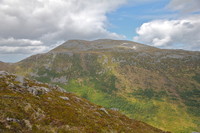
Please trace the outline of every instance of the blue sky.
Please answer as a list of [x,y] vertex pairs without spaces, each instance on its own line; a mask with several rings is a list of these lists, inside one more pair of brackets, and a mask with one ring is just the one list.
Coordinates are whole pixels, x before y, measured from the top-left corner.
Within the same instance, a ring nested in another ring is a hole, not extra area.
[[169,3],[169,0],[160,0],[159,2],[157,1],[152,1],[144,3],[137,4],[135,5],[134,3],[130,3],[130,5],[125,5],[115,11],[108,14],[108,19],[110,24],[108,28],[111,31],[120,34],[126,35],[126,36],[128,40],[132,40],[133,36],[137,35],[136,34],[136,28],[140,26],[144,23],[152,20],[156,18],[166,18],[166,15],[168,18],[173,17],[173,11],[169,11],[166,9],[165,9],[167,4]]
[[118,39],[129,40],[160,48],[171,49],[180,49],[196,51],[200,51],[200,0],[115,0],[117,1],[109,0],[28,0],[1,0],[0,5],[0,61],[9,62],[16,62],[35,54],[47,52],[66,41],[72,39],[92,40],[108,38],[111,39]]

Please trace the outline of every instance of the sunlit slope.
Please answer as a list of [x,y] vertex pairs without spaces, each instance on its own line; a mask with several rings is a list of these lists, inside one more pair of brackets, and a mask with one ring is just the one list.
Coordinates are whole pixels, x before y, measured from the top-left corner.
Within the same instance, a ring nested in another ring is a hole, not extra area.
[[45,84],[35,81],[19,76],[0,71],[0,126],[0,131],[3,133],[17,133],[21,132],[28,133],[56,133],[54,132],[64,133],[68,132],[73,133],[102,133],[107,132],[142,133],[146,132],[151,133],[164,133],[164,131],[157,129],[142,122],[131,119],[123,115],[116,111],[108,110],[100,106],[93,104],[86,100],[68,92],[64,91],[63,89],[56,86]]
[[71,40],[45,54],[36,55],[26,59],[13,65],[14,71],[17,73],[29,76],[43,82],[58,84],[67,90],[75,93],[95,103],[103,106],[107,108],[113,108],[122,112],[128,116],[135,119],[144,121],[159,128],[179,133],[182,132],[188,133],[194,131],[199,131],[200,120],[200,52],[194,52],[179,50],[168,50],[160,49],[128,41],[106,40],[87,41],[77,40]]

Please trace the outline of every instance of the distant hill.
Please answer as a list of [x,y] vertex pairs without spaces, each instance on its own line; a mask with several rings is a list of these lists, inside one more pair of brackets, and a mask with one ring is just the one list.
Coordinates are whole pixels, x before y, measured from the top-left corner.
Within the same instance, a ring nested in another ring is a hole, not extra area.
[[143,121],[156,127],[164,130],[168,130],[177,133],[181,132],[186,133],[195,131],[198,132],[200,128],[200,52],[196,52],[180,50],[175,50],[161,49],[129,41],[103,39],[94,41],[74,40],[68,41],[47,53],[32,56],[17,63],[12,64],[8,71],[14,72],[23,75],[30,77],[42,82],[56,84],[67,90],[87,99],[92,102],[105,107],[106,108],[113,108],[122,112],[131,118]]
[[5,63],[0,61],[0,69],[5,70],[10,70],[11,72],[10,68],[11,64],[9,63]]

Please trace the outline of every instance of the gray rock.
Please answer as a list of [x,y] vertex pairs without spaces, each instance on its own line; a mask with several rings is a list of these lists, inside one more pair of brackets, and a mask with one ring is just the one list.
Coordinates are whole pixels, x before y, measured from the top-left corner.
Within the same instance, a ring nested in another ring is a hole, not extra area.
[[62,77],[51,78],[51,82],[62,83],[67,83],[68,81],[66,76],[60,76]]
[[71,104],[70,103],[66,103],[67,106],[71,106]]
[[107,114],[108,116],[109,114],[105,108],[101,108],[98,110],[100,110]]
[[12,83],[10,83],[9,86],[10,87],[12,88],[16,86]]
[[119,111],[119,109],[115,108],[109,108],[114,111]]
[[4,75],[4,76],[9,74],[9,73],[4,71],[0,71],[0,75]]
[[76,102],[78,102],[82,101],[82,99],[77,97],[72,97],[74,98]]
[[69,98],[65,96],[61,96],[59,97],[65,100],[69,100]]
[[43,87],[29,87],[28,89],[29,93],[30,93],[36,96],[39,95],[41,95],[49,92],[50,90],[50,89]]
[[46,98],[49,100],[52,100],[52,98],[50,97]]
[[16,76],[15,81],[19,82],[20,85],[23,85],[25,81],[23,76]]
[[66,90],[62,88],[57,85],[56,86],[52,86],[54,90],[55,88],[55,90],[63,93],[67,93],[67,91]]
[[96,112],[93,113],[98,116],[102,116],[100,113]]
[[20,120],[13,118],[6,117],[8,118],[5,119],[9,122],[20,122]]

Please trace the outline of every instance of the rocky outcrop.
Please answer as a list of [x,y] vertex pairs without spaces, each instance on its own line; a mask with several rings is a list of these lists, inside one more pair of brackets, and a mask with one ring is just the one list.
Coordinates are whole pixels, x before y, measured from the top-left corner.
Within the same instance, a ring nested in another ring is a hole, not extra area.
[[35,95],[39,95],[47,93],[51,90],[45,87],[37,87],[33,86],[35,87],[29,87],[28,90],[31,94]]
[[[26,92],[30,93],[35,96],[44,94],[49,92],[53,90],[56,91],[63,92],[61,93],[66,93],[66,90],[63,89],[58,86],[48,85],[49,84],[44,84],[40,82],[32,80],[29,80],[29,79],[22,76],[20,76],[13,74],[9,74],[9,73],[4,71],[0,71],[0,79],[1,83],[0,85],[2,85],[0,89],[10,89],[17,92]],[[4,86],[3,84],[4,82]]]
[[58,77],[54,78],[51,78],[51,82],[56,83],[61,83],[66,84],[68,82],[67,77],[63,76],[59,77],[58,79]]
[[0,75],[3,76],[10,74],[9,73],[4,71],[0,71]]

